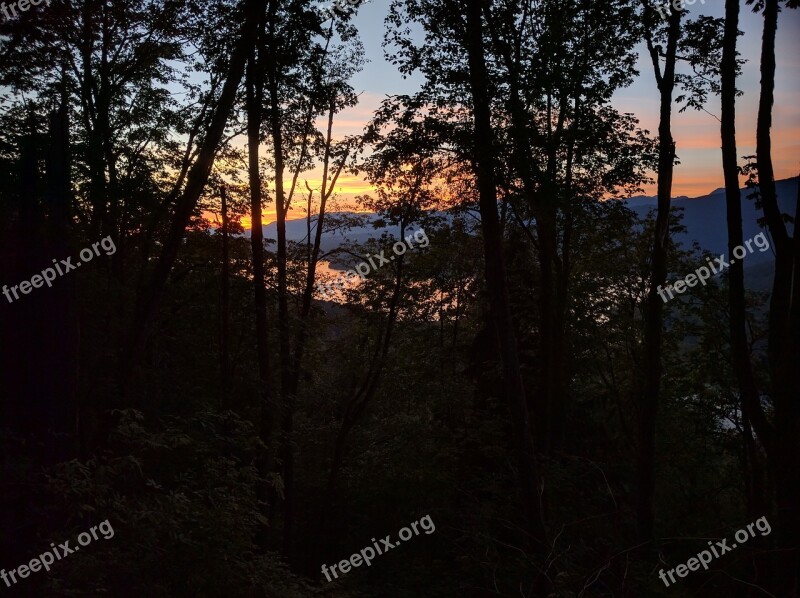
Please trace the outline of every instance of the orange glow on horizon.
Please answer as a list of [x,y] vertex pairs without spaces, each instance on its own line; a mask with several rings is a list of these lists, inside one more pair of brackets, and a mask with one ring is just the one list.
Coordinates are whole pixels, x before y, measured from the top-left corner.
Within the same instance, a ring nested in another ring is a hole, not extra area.
[[[673,125],[673,135],[680,164],[675,167],[672,196],[703,197],[724,185],[721,158],[720,122],[709,114],[691,112],[676,115]],[[800,109],[792,103],[793,98],[783,98],[783,103],[776,103],[773,116],[775,124],[771,130],[773,163],[776,181],[796,177],[800,172]],[[756,141],[755,106],[744,104],[737,111],[737,153],[739,166],[744,166],[745,160],[741,157],[755,154]],[[657,130],[657,114],[648,111],[643,116],[639,125],[652,131]],[[656,184],[645,187],[644,194],[650,196],[657,194]],[[740,176],[740,186],[744,187],[745,178]]]
[[[703,115],[684,115],[674,128],[673,134],[680,163],[675,166],[672,197],[702,197],[724,186],[721,158],[718,122]],[[795,177],[800,173],[800,142],[800,126],[774,127],[772,133],[774,167],[776,181]],[[368,212],[355,200],[359,196],[375,194],[375,188],[360,176],[342,172],[338,178],[326,208],[327,213],[345,211],[360,213]],[[287,220],[305,219],[308,196],[307,183],[313,191],[312,200],[314,214],[318,211],[322,179],[322,169],[317,167],[298,178]],[[737,151],[740,166],[744,164],[742,156],[755,154],[755,132],[744,126],[737,127]],[[274,205],[268,202],[262,214],[263,225],[267,226],[276,222],[277,216]],[[204,216],[214,228],[220,225],[218,212],[205,212]],[[248,231],[252,229],[252,220],[249,212],[242,216],[240,221],[243,228]],[[648,196],[656,196],[657,184],[644,186],[642,193]],[[792,112],[787,119],[792,123],[797,120],[797,114]],[[284,183],[287,194],[291,186],[291,178]],[[745,187],[745,177],[740,177],[740,186]],[[649,173],[655,179],[657,173]]]

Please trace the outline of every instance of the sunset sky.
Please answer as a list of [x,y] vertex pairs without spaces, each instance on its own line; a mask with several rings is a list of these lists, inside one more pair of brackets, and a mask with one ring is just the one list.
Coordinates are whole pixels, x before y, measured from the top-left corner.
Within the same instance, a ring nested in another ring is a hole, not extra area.
[[[369,63],[353,80],[353,86],[360,95],[360,103],[338,115],[334,125],[334,137],[361,133],[384,96],[402,93],[415,93],[422,80],[419,76],[404,79],[393,65],[385,61],[381,45],[388,0],[374,0],[361,6],[353,22],[360,32]],[[785,10],[780,14],[777,44],[777,70],[773,130],[773,155],[776,179],[795,177],[800,173],[800,34],[800,10]],[[673,131],[681,164],[675,170],[673,196],[702,196],[723,185],[720,151],[719,116],[719,98],[713,96],[707,109],[711,114],[689,110],[683,113],[674,112]],[[737,101],[737,140],[739,157],[754,154],[760,76],[759,63],[763,18],[743,5],[740,17],[740,29],[745,32],[739,41],[739,52],[747,60],[737,84],[745,93]],[[654,134],[658,126],[658,95],[651,65],[641,46],[638,66],[640,75],[631,86],[618,92],[613,103],[620,111],[633,113],[639,118],[641,126]],[[352,206],[353,197],[370,191],[370,186],[360,178],[342,173],[336,188],[340,206]],[[699,13],[717,17],[724,16],[724,0],[707,0],[704,5],[696,4],[688,9],[693,19]],[[320,172],[305,173],[312,187],[319,184]],[[274,208],[265,210],[265,223],[274,221]],[[289,218],[305,217],[304,211],[293,208]],[[656,193],[654,185],[644,191],[651,196]]]

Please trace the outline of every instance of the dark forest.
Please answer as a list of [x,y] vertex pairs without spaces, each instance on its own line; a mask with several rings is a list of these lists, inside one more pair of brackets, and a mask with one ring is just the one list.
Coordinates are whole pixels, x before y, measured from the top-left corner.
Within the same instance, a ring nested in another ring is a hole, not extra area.
[[0,596],[462,597],[590,598],[611,597],[790,598],[800,596],[800,237],[794,227],[800,211],[800,85],[797,0],[336,0],[4,0],[0,19]]

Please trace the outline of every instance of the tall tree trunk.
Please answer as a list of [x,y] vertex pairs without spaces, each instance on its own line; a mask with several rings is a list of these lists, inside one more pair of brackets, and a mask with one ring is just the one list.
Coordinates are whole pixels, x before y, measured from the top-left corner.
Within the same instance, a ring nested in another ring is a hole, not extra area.
[[271,51],[267,76],[269,88],[270,113],[275,179],[275,195],[277,239],[278,333],[279,349],[281,407],[282,413],[281,431],[282,455],[284,478],[284,519],[283,524],[284,534],[283,553],[286,560],[291,560],[291,539],[293,532],[293,497],[294,475],[292,442],[293,428],[294,394],[291,390],[291,356],[288,299],[286,218],[288,210],[284,185],[285,162],[283,144],[279,75],[279,58],[275,48],[276,42],[275,29],[278,4],[277,0],[271,0],[269,7],[269,30],[267,42]]
[[[722,161],[725,181],[729,255],[733,254],[733,249],[743,244],[741,197],[738,174],[735,117],[737,67],[736,62],[740,0],[726,0],[726,12],[721,71],[721,127]],[[745,290],[743,261],[739,260],[729,266],[729,321],[733,364],[739,387],[742,410],[765,446],[769,443],[770,426],[760,406],[759,395],[750,358],[746,330]],[[750,429],[749,424],[746,428],[748,434]]]
[[554,431],[553,410],[557,407],[554,394],[557,376],[556,368],[559,361],[555,345],[558,324],[555,318],[555,297],[556,277],[553,265],[557,255],[556,209],[553,204],[557,191],[548,174],[548,181],[543,185],[537,213],[536,226],[539,245],[540,285],[539,294],[539,355],[541,362],[539,388],[539,397],[535,404],[539,409],[537,422],[541,422],[539,438],[539,445],[548,455],[553,448],[553,439]]
[[[564,335],[564,304],[559,297],[566,296],[568,272],[560,264],[558,253],[558,193],[556,144],[564,125],[566,105],[563,99],[555,137],[548,124],[547,137],[529,129],[529,117],[521,96],[522,84],[518,59],[513,57],[508,43],[501,39],[490,5],[484,3],[483,10],[494,45],[502,58],[510,79],[509,102],[512,124],[511,130],[514,141],[514,158],[523,186],[524,193],[535,219],[537,238],[535,243],[539,267],[538,314],[539,348],[538,389],[527,395],[528,407],[536,422],[536,430],[531,430],[536,449],[549,453],[560,448],[565,414],[566,386]],[[533,144],[546,146],[548,153],[547,170],[542,171],[531,151]],[[548,95],[548,123],[552,122],[552,93]]]
[[[763,446],[771,448],[772,430],[761,407],[760,396],[752,366],[747,335],[746,310],[743,259],[730,263],[728,283],[729,287],[729,328],[733,367],[737,378],[742,416],[743,452],[743,473],[746,482],[748,519],[754,520],[764,515],[766,508],[761,452],[753,436],[755,431]],[[725,182],[729,255],[733,255],[733,250],[743,244],[743,236],[735,121],[736,109],[737,47],[740,0],[726,0],[726,8],[721,69],[721,136],[722,162]],[[762,571],[769,570],[764,558],[760,553],[755,555],[755,583],[762,584]]]
[[658,288],[665,284],[667,271],[667,249],[669,229],[669,220],[675,153],[675,143],[671,134],[671,121],[672,99],[675,82],[675,66],[678,40],[680,36],[681,11],[671,9],[664,71],[661,75],[658,51],[653,47],[651,39],[647,39],[660,94],[659,150],[658,169],[658,205],[653,247],[651,253],[651,277],[645,315],[645,356],[643,378],[639,399],[639,441],[637,465],[638,492],[637,501],[638,535],[643,542],[653,538],[654,527],[656,422],[662,370],[661,358],[662,352],[663,302],[658,293]]
[[220,406],[225,409],[228,405],[228,397],[230,382],[230,358],[229,354],[230,338],[230,278],[229,255],[229,222],[227,192],[223,184],[220,190],[221,200],[222,235],[221,301],[220,312],[220,351],[221,355],[220,370]]
[[469,66],[469,80],[473,104],[474,132],[474,162],[478,189],[485,259],[485,274],[495,338],[499,346],[502,361],[504,393],[512,419],[513,437],[516,450],[521,499],[525,512],[526,526],[532,540],[542,549],[546,544],[546,532],[541,516],[539,490],[541,483],[535,456],[525,391],[521,375],[517,344],[512,321],[504,262],[502,233],[497,212],[494,146],[489,98],[488,77],[485,58],[480,0],[466,0],[466,42]]
[[[540,383],[538,404],[545,409],[544,429],[540,435],[540,444],[549,455],[560,447],[561,427],[563,423],[563,410],[565,397],[562,393],[564,373],[563,322],[559,315],[559,297],[563,282],[558,253],[558,207],[560,190],[557,179],[558,158],[557,147],[564,124],[567,96],[561,100],[556,131],[553,131],[553,89],[547,94],[547,163],[536,212],[536,224],[539,247],[540,274],[541,278],[539,301],[540,321]],[[562,25],[556,18],[549,27],[562,32]]]
[[109,54],[112,50],[112,42],[109,9],[108,3],[103,2],[102,7],[101,38],[101,52],[99,69],[99,90],[96,102],[97,106],[97,126],[103,153],[103,162],[108,171],[108,183],[107,187],[108,201],[108,227],[104,234],[111,236],[117,249],[111,259],[113,273],[119,280],[122,276],[122,265],[124,261],[124,244],[121,239],[120,212],[120,194],[117,170],[117,162],[114,150],[113,135],[111,124],[111,111],[112,89],[110,78]]
[[[800,271],[800,237],[795,219],[794,238],[789,238],[778,203],[771,154],[771,132],[776,63],[775,44],[780,0],[766,0],[764,8],[764,24],[761,59],[761,85],[756,138],[756,147],[759,184],[765,219],[772,238],[776,258],[774,282],[770,302],[768,349],[775,414],[775,435],[770,457],[770,467],[775,483],[778,514],[778,557],[780,561],[774,591],[780,595],[797,595],[800,590],[800,485],[800,383],[797,376],[800,371],[800,280],[797,276]],[[798,194],[798,210],[800,210],[800,188]]]
[[96,236],[108,229],[108,221],[105,174],[104,169],[102,139],[98,125],[97,111],[101,108],[96,105],[92,89],[94,77],[92,66],[95,34],[94,15],[96,8],[96,0],[85,0],[81,9],[82,21],[82,42],[81,46],[82,76],[80,81],[81,99],[83,111],[84,124],[88,141],[87,161],[90,175],[89,194],[89,200],[92,207],[91,228],[92,235]]
[[[80,375],[80,327],[78,303],[77,280],[73,277],[69,282],[52,289],[41,299],[46,305],[38,307],[36,319],[43,326],[42,345],[49,346],[54,354],[52,367],[46,369],[50,372],[48,394],[52,403],[52,409],[42,410],[49,415],[47,425],[54,433],[52,454],[55,461],[62,461],[79,455],[78,414],[77,400]],[[68,255],[72,248],[71,211],[72,201],[71,162],[69,127],[69,100],[66,78],[63,74],[63,78],[58,109],[51,113],[48,139],[46,204],[48,213],[48,255]]]
[[[273,438],[277,422],[277,411],[270,376],[268,333],[267,304],[263,234],[261,180],[259,165],[259,152],[263,94],[263,77],[260,67],[263,63],[255,58],[259,52],[253,47],[247,70],[246,95],[248,146],[249,183],[251,196],[251,238],[256,319],[256,341],[257,345],[259,377],[261,389],[260,408],[260,437],[264,445],[264,452],[257,461],[259,480],[256,491],[265,518],[269,518],[269,498],[271,494],[268,481],[272,473],[274,461]],[[263,528],[256,539],[262,548],[266,546],[267,530]]]

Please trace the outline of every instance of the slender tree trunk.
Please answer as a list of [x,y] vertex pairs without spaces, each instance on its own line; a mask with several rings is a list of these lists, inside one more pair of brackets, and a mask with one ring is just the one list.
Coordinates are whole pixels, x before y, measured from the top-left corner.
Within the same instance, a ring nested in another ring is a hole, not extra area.
[[469,66],[469,79],[473,105],[474,129],[474,159],[480,207],[485,259],[485,274],[495,337],[500,349],[503,369],[504,392],[512,419],[514,443],[516,450],[521,499],[525,512],[526,526],[532,540],[541,548],[546,546],[546,532],[541,516],[539,490],[541,480],[536,461],[524,386],[520,371],[519,357],[510,309],[503,252],[502,234],[497,212],[497,200],[495,180],[492,127],[480,0],[466,0],[466,41]]
[[107,187],[108,201],[108,226],[104,234],[111,236],[117,249],[111,258],[112,270],[117,279],[121,281],[123,274],[124,257],[126,248],[122,237],[123,233],[120,211],[120,203],[121,199],[117,169],[117,160],[114,149],[113,134],[110,118],[112,93],[110,74],[109,55],[112,50],[111,28],[109,22],[109,6],[104,2],[102,6],[101,54],[99,70],[100,81],[97,102],[97,126],[103,153],[104,164],[108,171],[108,183]]
[[[107,198],[108,208],[108,218],[107,229],[102,233],[106,236],[111,236],[117,247],[119,243],[119,213],[118,180],[116,166],[116,158],[114,154],[110,117],[112,92],[109,74],[109,54],[111,50],[111,36],[107,3],[103,2],[101,11],[100,52],[100,62],[98,70],[99,80],[99,88],[96,100],[97,110],[97,134],[99,139],[98,144],[102,150],[102,163],[108,172]],[[119,273],[118,262],[122,255],[119,248],[111,259],[115,272]]]
[[[722,160],[725,181],[729,255],[733,254],[733,249],[743,244],[741,197],[738,173],[735,121],[736,86],[737,70],[736,61],[740,0],[726,0],[726,13],[721,70],[721,126]],[[746,312],[744,278],[744,264],[741,259],[730,265],[729,276],[729,323],[733,364],[738,383],[742,410],[747,422],[745,433],[750,434],[752,424],[765,447],[769,442],[769,425],[762,410],[749,352],[746,330]],[[758,509],[763,509],[763,500],[753,495],[752,505],[758,505]],[[752,436],[749,441],[744,439],[749,453],[752,444]],[[750,455],[751,460],[756,459],[756,455]],[[759,484],[753,484],[753,489],[757,488]]]
[[556,212],[553,203],[555,199],[555,187],[549,179],[543,186],[536,219],[537,236],[539,244],[540,286],[539,293],[539,354],[541,362],[540,374],[539,397],[531,407],[538,408],[537,422],[541,422],[538,438],[540,448],[548,455],[553,447],[553,436],[554,430],[553,411],[556,407],[554,393],[556,383],[558,356],[555,350],[558,323],[555,318],[555,297],[556,275],[553,267],[557,252]]
[[[265,266],[263,236],[261,178],[259,166],[259,153],[263,92],[263,80],[260,68],[261,62],[256,60],[257,50],[253,47],[247,70],[246,95],[248,146],[248,168],[251,197],[251,238],[256,319],[256,337],[260,388],[260,420],[259,431],[264,450],[257,463],[259,480],[256,491],[264,516],[269,520],[269,498],[271,494],[268,480],[272,473],[274,461],[273,438],[277,422],[277,413],[270,375],[270,363],[268,339],[267,300],[265,281]],[[262,548],[266,547],[266,527],[258,534],[257,541]]]
[[[744,276],[744,264],[741,259],[730,264],[728,283],[729,287],[729,322],[733,368],[737,377],[742,415],[743,453],[743,472],[747,494],[748,519],[754,520],[764,515],[766,510],[764,479],[761,452],[753,436],[754,429],[763,446],[771,447],[772,431],[760,404],[760,397],[751,361],[746,329],[746,310]],[[721,136],[722,162],[725,182],[729,255],[733,255],[733,250],[743,244],[743,237],[735,122],[736,107],[737,47],[740,0],[726,0],[726,9],[721,68]],[[760,586],[769,568],[761,550],[755,554],[754,581]]]
[[667,272],[667,246],[669,239],[669,220],[675,153],[675,143],[671,134],[671,121],[672,99],[675,82],[675,66],[678,40],[680,35],[680,11],[671,9],[664,72],[660,73],[658,53],[647,40],[655,69],[660,95],[659,151],[658,168],[658,205],[653,247],[651,253],[651,277],[645,315],[645,356],[643,378],[639,399],[639,440],[637,468],[638,487],[637,506],[638,533],[641,541],[652,540],[654,529],[656,422],[662,371],[663,302],[657,289],[665,284]]
[[82,72],[81,85],[81,99],[83,110],[84,124],[88,141],[87,161],[90,173],[89,196],[92,208],[91,229],[92,236],[96,236],[108,229],[108,222],[105,172],[104,174],[102,139],[98,126],[97,112],[99,108],[95,104],[92,86],[94,75],[92,67],[95,33],[93,16],[96,4],[95,0],[85,0],[82,9],[82,35],[83,39],[81,47]]
[[[765,0],[761,60],[761,88],[756,137],[756,149],[759,184],[765,219],[771,235],[776,257],[774,282],[770,301],[768,355],[771,373],[775,415],[775,436],[770,457],[770,467],[775,483],[778,514],[778,550],[779,567],[774,591],[780,595],[797,595],[800,591],[800,483],[800,368],[800,281],[797,277],[800,269],[800,235],[795,227],[793,239],[788,236],[778,203],[771,154],[771,132],[776,63],[775,44],[780,0]],[[798,209],[800,211],[800,189],[798,189]]]
[[[556,133],[552,131],[553,113],[553,92],[551,88],[547,96],[547,163],[538,200],[538,208],[535,213],[539,251],[541,283],[539,292],[540,328],[540,381],[538,405],[544,409],[543,428],[539,435],[540,444],[549,455],[558,447],[560,421],[564,397],[559,394],[560,380],[563,376],[563,351],[560,319],[558,315],[559,290],[561,278],[558,266],[558,218],[559,188],[557,180],[557,159],[556,143],[563,126],[565,104],[561,106]],[[549,24],[557,31],[561,31],[561,23],[556,22]]]
[[284,514],[283,529],[284,533],[283,552],[285,558],[291,561],[291,542],[293,531],[294,454],[292,449],[293,435],[293,417],[295,398],[291,388],[291,363],[290,326],[288,304],[287,255],[286,220],[288,210],[283,180],[285,169],[279,88],[278,56],[275,51],[276,38],[274,30],[278,5],[277,0],[270,0],[269,34],[268,43],[272,51],[269,63],[268,79],[270,107],[270,120],[275,170],[275,195],[277,238],[278,333],[279,349],[281,408],[282,412],[281,433],[282,456],[284,476]]
[[221,354],[220,371],[220,382],[221,386],[220,393],[220,406],[225,409],[228,405],[228,396],[230,384],[230,358],[229,354],[230,336],[230,278],[229,255],[229,222],[227,196],[227,191],[223,185],[221,191],[222,243],[221,296],[221,320],[220,343]]
[[[571,252],[575,217],[571,206],[573,189],[575,142],[574,135],[568,144],[565,172],[563,213],[564,217],[563,232],[561,242],[561,257],[556,266],[556,295],[554,321],[555,325],[555,334],[553,351],[556,356],[555,370],[556,374],[554,394],[555,402],[551,411],[553,420],[551,425],[553,441],[552,445],[553,451],[560,451],[564,445],[567,427],[567,417],[569,406],[569,374],[571,367],[567,349],[567,322],[569,310],[570,279],[572,269]],[[572,93],[575,99],[573,128],[580,129],[580,91],[576,90]]]
[[[309,335],[310,318],[316,272],[320,251],[325,219],[327,202],[333,192],[337,180],[343,169],[349,152],[345,153],[338,167],[332,173],[330,165],[331,158],[332,132],[336,98],[335,94],[331,97],[328,118],[328,125],[324,159],[320,203],[313,244],[311,240],[311,227],[310,223],[312,203],[312,193],[309,187],[308,212],[308,243],[307,247],[308,265],[299,320],[295,338],[294,351],[291,366],[289,395],[296,398],[299,387],[299,381],[306,343]],[[326,492],[326,505],[329,499],[343,459],[343,450],[348,431],[343,424],[336,442],[332,466]],[[286,441],[287,461],[289,467],[284,470],[287,485],[292,484],[291,491],[287,491],[286,501],[288,508],[284,513],[285,518],[290,519],[294,516],[293,505],[288,504],[294,500],[293,485],[294,481],[293,468],[293,445]],[[292,526],[284,527],[284,554],[291,546]],[[286,428],[291,432],[294,409],[287,414]],[[323,509],[320,521],[320,529],[324,529],[327,512]]]
[[[58,462],[73,458],[79,454],[80,442],[77,426],[78,407],[77,400],[80,381],[80,325],[78,303],[77,280],[73,278],[57,289],[53,288],[42,300],[46,305],[39,307],[36,319],[42,327],[42,344],[54,353],[54,363],[44,369],[49,372],[49,395],[53,408],[41,410],[45,414],[49,413],[47,425],[53,432],[55,437],[51,439],[53,459]],[[63,77],[59,108],[50,115],[50,126],[48,134],[47,177],[46,201],[48,205],[48,240],[47,244],[49,255],[68,255],[71,251],[72,224],[71,215],[72,196],[69,113],[69,100],[66,81]]]

